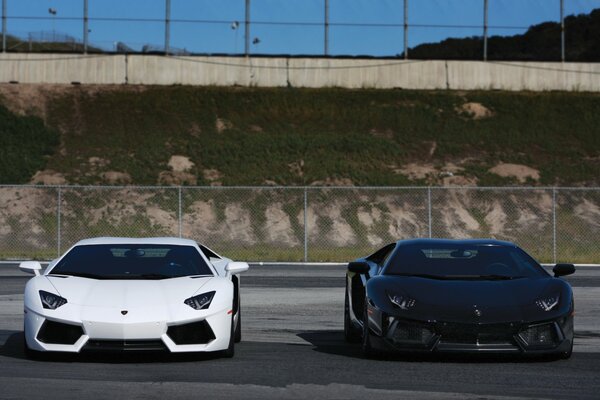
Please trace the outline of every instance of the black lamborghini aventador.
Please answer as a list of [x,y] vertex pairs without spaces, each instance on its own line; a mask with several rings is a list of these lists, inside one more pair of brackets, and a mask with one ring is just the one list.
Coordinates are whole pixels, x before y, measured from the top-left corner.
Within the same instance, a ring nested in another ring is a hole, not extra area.
[[574,298],[570,285],[558,277],[574,273],[575,267],[571,264],[558,264],[553,268],[554,277],[524,251],[512,243],[493,240],[465,240],[416,239],[401,241],[386,246],[369,256],[349,263],[346,282],[345,321],[345,338],[351,342],[361,342],[365,356],[372,356],[388,350],[411,352],[458,352],[536,354],[550,354],[565,358],[571,357],[573,345]]

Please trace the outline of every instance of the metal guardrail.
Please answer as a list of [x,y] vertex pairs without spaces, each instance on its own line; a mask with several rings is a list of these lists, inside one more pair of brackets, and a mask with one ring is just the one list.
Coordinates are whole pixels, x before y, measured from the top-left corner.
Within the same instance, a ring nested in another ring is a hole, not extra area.
[[165,187],[121,186],[24,186],[0,186],[0,259],[52,259],[82,238],[101,236],[178,236],[196,239],[231,257],[256,261],[301,261],[305,262],[344,261],[366,254],[385,244],[399,239],[417,237],[491,237],[515,242],[543,262],[600,263],[600,188],[490,187]]

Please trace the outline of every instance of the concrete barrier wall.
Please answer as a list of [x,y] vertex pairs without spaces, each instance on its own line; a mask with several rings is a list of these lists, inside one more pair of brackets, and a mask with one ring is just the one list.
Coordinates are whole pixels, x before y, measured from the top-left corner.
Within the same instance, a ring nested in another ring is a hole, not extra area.
[[485,90],[491,89],[544,91],[549,90],[580,91],[600,91],[600,63],[481,62],[475,61],[364,60],[358,59],[288,58],[279,57],[267,58],[213,57],[202,56],[186,57],[170,57],[147,55],[110,55],[16,54],[0,54],[0,82],[41,83],[66,84],[76,82],[84,84],[209,85],[221,86],[300,87],[387,88],[422,89]]
[[542,91],[552,90],[573,91],[600,91],[600,63],[569,63],[509,62],[458,62],[448,62],[448,88],[464,90],[485,89]]
[[0,82],[41,83],[66,84],[77,82],[84,84],[121,84],[126,82],[126,60],[124,55],[85,56],[69,54],[10,54],[0,54]]

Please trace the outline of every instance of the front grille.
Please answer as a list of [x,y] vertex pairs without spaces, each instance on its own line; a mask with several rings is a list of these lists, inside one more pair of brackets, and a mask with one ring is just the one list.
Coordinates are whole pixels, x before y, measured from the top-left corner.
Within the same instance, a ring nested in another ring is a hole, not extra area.
[[42,325],[38,333],[37,338],[41,342],[49,344],[59,344],[72,345],[76,343],[79,338],[83,335],[83,331],[81,327],[77,325],[65,324],[49,320],[45,320]]
[[170,326],[168,329],[167,334],[177,345],[201,344],[205,344],[216,338],[209,324],[205,320],[184,325]]
[[82,351],[105,351],[109,352],[132,351],[166,351],[168,350],[164,343],[160,340],[88,340]]
[[436,330],[440,337],[440,343],[446,344],[477,345],[497,345],[514,344],[514,337],[517,327],[513,324],[477,324],[455,323],[444,323],[436,324]]
[[557,345],[559,341],[559,337],[555,323],[547,323],[545,324],[535,325],[522,330],[518,335],[527,347],[553,347]]

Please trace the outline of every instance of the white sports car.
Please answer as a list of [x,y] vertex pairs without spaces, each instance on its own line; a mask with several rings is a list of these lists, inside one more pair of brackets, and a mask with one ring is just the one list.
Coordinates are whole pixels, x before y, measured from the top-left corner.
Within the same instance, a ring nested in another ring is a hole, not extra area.
[[24,299],[24,330],[26,355],[34,357],[44,352],[120,351],[131,350],[181,352],[206,352],[221,351],[224,356],[233,357],[234,343],[241,340],[240,285],[238,274],[248,269],[248,263],[232,261],[191,240],[175,238],[96,238],[79,241],[61,257],[52,261],[42,275],[40,262],[27,261],[20,264],[19,269],[36,275],[26,285]]

